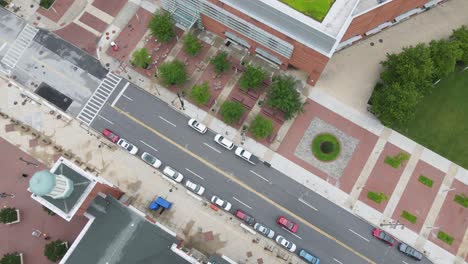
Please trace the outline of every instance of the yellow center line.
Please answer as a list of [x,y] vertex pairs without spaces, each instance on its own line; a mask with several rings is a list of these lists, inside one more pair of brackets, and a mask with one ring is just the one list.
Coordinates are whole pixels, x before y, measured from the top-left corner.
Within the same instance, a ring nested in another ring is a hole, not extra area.
[[284,211],[289,214],[298,219],[302,222],[322,235],[330,239],[351,252],[357,256],[372,264],[377,264],[370,259],[334,237],[321,229],[302,218],[286,208],[278,204],[266,196],[258,192],[243,182],[225,172],[201,157],[192,152],[166,136],[154,129],[138,119],[134,117],[128,113],[115,106],[110,106],[117,111],[141,126],[152,132],[191,156],[195,158],[209,167],[228,178],[234,182],[241,186],[245,189],[255,194],[279,209]]

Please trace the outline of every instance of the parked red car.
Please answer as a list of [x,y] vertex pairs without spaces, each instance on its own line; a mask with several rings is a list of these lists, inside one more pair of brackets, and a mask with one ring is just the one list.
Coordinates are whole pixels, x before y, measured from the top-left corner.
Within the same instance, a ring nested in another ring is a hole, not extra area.
[[380,229],[376,228],[374,229],[373,230],[373,236],[377,238],[382,241],[391,246],[393,246],[397,244],[397,240],[390,235],[384,231]]
[[110,130],[108,129],[104,129],[102,132],[103,135],[108,139],[114,143],[118,142],[119,136],[114,133]]
[[284,216],[280,216],[279,218],[278,216],[277,222],[279,225],[294,233],[296,233],[298,228],[298,225],[295,223],[290,221],[286,218]]
[[235,212],[235,216],[240,219],[242,220],[249,225],[253,226],[255,222],[255,219],[251,216],[247,214],[243,211],[239,209]]

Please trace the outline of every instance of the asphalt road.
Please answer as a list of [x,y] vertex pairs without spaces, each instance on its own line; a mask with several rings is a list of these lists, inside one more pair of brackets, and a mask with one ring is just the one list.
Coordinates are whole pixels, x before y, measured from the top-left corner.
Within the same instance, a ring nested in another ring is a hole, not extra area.
[[[202,185],[207,189],[204,195],[208,200],[214,194],[233,203],[232,213],[238,208],[255,217],[255,219],[296,244],[299,249],[303,248],[321,258],[322,263],[364,263],[368,262],[335,241],[340,241],[376,263],[413,263],[411,259],[372,237],[372,226],[339,207],[276,170],[262,164],[252,165],[234,155],[234,151],[229,151],[216,144],[213,140],[215,134],[211,131],[201,135],[187,125],[188,118],[170,107],[164,102],[131,84],[120,97],[120,89],[115,91],[91,126],[99,132],[104,128],[109,128],[135,145],[139,148],[139,155],[145,151],[153,154],[163,162],[163,166],[168,165],[178,170],[185,178]],[[276,223],[276,218],[280,215],[285,215],[299,224],[298,232],[293,234],[279,227]],[[115,106],[110,106],[118,95]],[[305,224],[297,218],[301,218],[310,224]],[[430,263],[427,259],[417,263]]]

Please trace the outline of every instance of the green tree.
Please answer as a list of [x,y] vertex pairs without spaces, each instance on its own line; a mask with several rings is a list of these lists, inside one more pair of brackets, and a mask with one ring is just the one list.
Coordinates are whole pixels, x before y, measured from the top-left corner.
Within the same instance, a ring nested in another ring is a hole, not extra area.
[[148,66],[151,62],[151,55],[148,53],[146,48],[142,48],[133,52],[132,57],[131,64],[134,66],[142,68],[147,68]]
[[271,120],[264,117],[260,115],[257,115],[251,124],[250,129],[251,132],[254,137],[258,139],[263,139],[269,136],[273,133],[274,127],[273,129],[273,124]]
[[67,248],[63,241],[59,240],[56,240],[51,242],[46,245],[44,250],[44,254],[49,260],[53,262],[57,262],[59,260],[66,254],[67,250]]
[[214,69],[215,73],[220,74],[224,72],[229,69],[230,65],[231,65],[230,61],[227,60],[227,53],[223,51],[224,52],[222,52],[218,54],[210,60],[210,62],[214,67]]
[[468,27],[464,25],[459,28],[453,31],[453,32],[450,38],[451,40],[456,42],[459,46],[462,51],[462,55],[460,59],[466,64],[468,64]]
[[421,100],[422,96],[418,91],[413,83],[399,83],[395,82],[388,86],[374,90],[372,97],[372,105],[371,110],[379,119],[384,125],[394,128],[402,128],[410,120],[414,117],[415,110],[418,103]]
[[232,124],[238,122],[242,116],[245,110],[243,106],[238,102],[232,101],[225,101],[221,106],[220,110],[220,114],[223,118],[224,121],[228,124]]
[[284,112],[286,119],[291,119],[298,113],[303,111],[305,103],[301,101],[300,93],[295,89],[297,81],[293,77],[284,75],[274,76],[271,86],[268,91],[267,98],[267,105],[280,110]]
[[183,42],[184,48],[185,53],[186,53],[189,55],[193,56],[197,55],[200,51],[202,47],[202,45],[201,43],[196,36],[189,32],[184,38]]
[[444,77],[451,73],[455,71],[456,62],[460,59],[464,52],[460,48],[458,42],[451,42],[443,39],[438,41],[430,41],[429,48],[431,53],[431,57],[434,65],[434,77],[439,78]]
[[0,260],[0,264],[21,264],[21,259],[19,253],[15,252],[16,253],[9,253],[4,255]]
[[157,11],[156,11],[149,23],[148,26],[150,30],[152,35],[159,41],[164,42],[168,42],[172,40],[175,36],[175,33],[173,27],[173,21],[170,13],[169,13],[165,11],[159,10]]
[[239,82],[240,88],[246,90],[255,89],[259,88],[262,83],[266,78],[267,77],[267,73],[264,69],[259,66],[248,65],[245,71],[242,75]]
[[417,45],[404,48],[402,52],[398,54],[387,54],[387,60],[381,63],[384,68],[380,76],[385,86],[388,86],[394,83],[413,83],[418,90],[423,94],[426,94],[432,86],[432,80],[434,69],[430,51],[425,44],[419,44]]
[[186,82],[187,78],[187,73],[185,67],[185,65],[181,62],[177,60],[175,60],[171,62],[166,62],[160,65],[159,70],[158,68],[158,73],[162,81],[165,85],[180,85]]
[[209,89],[208,82],[205,81],[203,84],[199,85],[195,85],[191,90],[189,95],[197,104],[202,105],[206,104],[209,100],[211,97],[211,93]]
[[18,220],[18,215],[16,209],[11,207],[7,207],[0,210],[0,222],[3,223],[10,223],[15,221]]

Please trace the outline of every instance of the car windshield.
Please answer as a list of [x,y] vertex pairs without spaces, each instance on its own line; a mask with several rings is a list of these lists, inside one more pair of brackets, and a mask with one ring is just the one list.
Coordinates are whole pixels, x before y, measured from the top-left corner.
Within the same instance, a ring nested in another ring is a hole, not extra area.
[[394,241],[394,239],[386,233],[385,232],[381,232],[380,235],[381,238],[386,241],[390,243],[393,243]]
[[144,155],[146,156],[144,157],[147,162],[151,163],[155,163],[156,160],[157,159],[152,156],[147,154],[148,155]]
[[194,191],[197,192],[200,190],[200,186],[199,185],[195,185]]
[[108,135],[110,138],[114,138],[116,136],[111,132],[110,131]]

